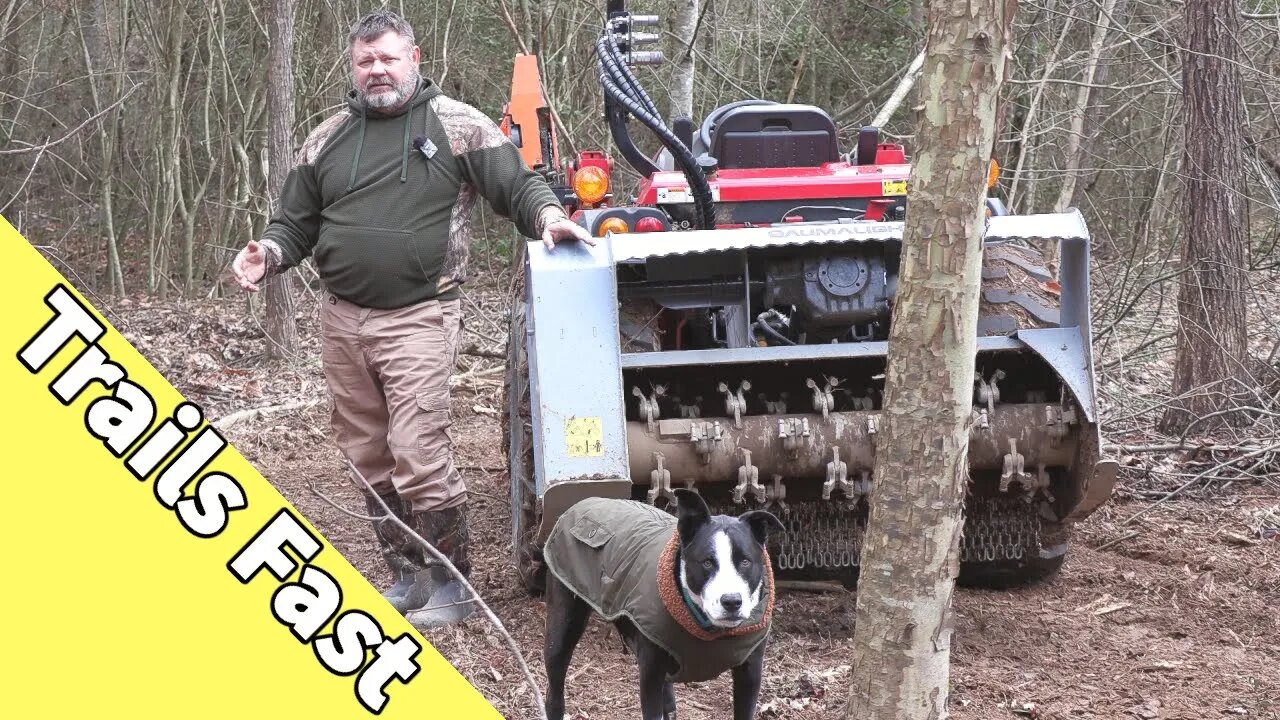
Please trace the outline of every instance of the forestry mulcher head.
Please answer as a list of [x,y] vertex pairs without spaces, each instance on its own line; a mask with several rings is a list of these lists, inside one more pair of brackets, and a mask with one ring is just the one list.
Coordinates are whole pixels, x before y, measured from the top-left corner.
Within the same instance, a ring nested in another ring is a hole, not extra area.
[[[629,67],[658,59],[654,52],[635,49],[653,38],[639,30],[657,20],[630,15],[616,0],[596,47],[609,124],[619,152],[643,177],[632,201],[618,204],[610,189],[612,158],[589,150],[558,167],[547,114],[519,71],[505,125],[524,148],[539,137],[535,161],[598,245],[564,244],[550,252],[530,241],[511,321],[506,416],[516,561],[531,590],[541,585],[540,544],[559,514],[582,497],[611,496],[672,505],[674,487],[694,487],[721,513],[768,507],[788,528],[771,540],[770,555],[783,576],[853,578],[871,495],[891,310],[897,278],[910,169],[902,146],[881,142],[876,128],[863,128],[852,153],[842,154],[830,115],[813,106],[747,101],[720,106],[698,125],[679,118],[668,129]],[[993,197],[987,203],[969,462],[971,478],[961,553],[961,581],[1002,586],[1046,577],[1062,565],[1070,527],[1108,499],[1114,483],[1116,463],[1102,460],[1091,351],[1088,230],[1079,212],[1010,217]],[[628,131],[634,120],[650,129],[663,144],[653,157],[639,151]],[[1056,274],[1037,248],[1057,247]]]

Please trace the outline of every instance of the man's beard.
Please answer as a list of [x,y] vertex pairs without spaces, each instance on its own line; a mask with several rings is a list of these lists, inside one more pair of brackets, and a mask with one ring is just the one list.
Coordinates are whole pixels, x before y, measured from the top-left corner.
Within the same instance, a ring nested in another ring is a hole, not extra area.
[[[420,79],[420,73],[414,71],[400,83],[395,85],[372,86],[359,92],[359,99],[368,107],[372,109],[385,109],[398,107],[406,101],[414,92]],[[379,87],[391,89],[372,92],[369,91]]]

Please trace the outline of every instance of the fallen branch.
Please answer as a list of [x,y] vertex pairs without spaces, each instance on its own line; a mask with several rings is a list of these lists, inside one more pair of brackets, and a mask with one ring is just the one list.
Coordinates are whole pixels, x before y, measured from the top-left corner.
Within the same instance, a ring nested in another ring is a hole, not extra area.
[[842,123],[857,114],[861,112],[863,108],[871,104],[873,98],[888,89],[898,78],[897,72],[886,78],[881,84],[870,90],[865,93],[862,98],[852,104],[847,106],[836,113],[832,118],[838,123]]
[[456,374],[450,377],[449,382],[451,387],[456,385],[471,384],[476,380],[488,378],[505,372],[507,368],[500,366],[484,369],[475,369],[462,373]]
[[778,590],[784,590],[798,592],[823,593],[847,593],[846,588],[838,582],[834,581],[779,580],[778,580],[774,582]]
[[1131,454],[1150,453],[1173,452],[1189,450],[1194,451],[1221,452],[1250,452],[1271,449],[1248,445],[1201,444],[1184,441],[1179,443],[1172,443],[1141,445],[1104,444],[1101,449],[1106,453],[1120,453]]
[[381,517],[370,517],[344,508],[317,490],[312,484],[308,483],[309,489],[321,499],[348,516],[372,522],[392,522],[411,538],[418,543],[455,578],[459,581],[499,634],[504,638],[533,694],[539,717],[547,720],[543,697],[536,681],[525,661],[522,650],[487,604],[475,590],[466,578],[445,555],[394,514],[365,478],[348,458],[347,464],[352,476],[359,481],[359,487],[370,496],[376,498],[384,513]]
[[1234,463],[1276,451],[1280,446],[1270,446],[1261,448],[1247,454],[1225,460],[1212,467],[1201,472],[1182,485],[1166,494],[1150,506],[1139,511],[1121,523],[1121,525],[1128,525],[1162,504],[1179,495],[1187,489],[1207,476]]
[[1138,536],[1141,533],[1138,531],[1132,531],[1124,535],[1109,541],[1094,549],[1097,551],[1102,551],[1123,542]]
[[306,409],[320,404],[321,400],[310,400],[255,408],[239,411],[223,417],[213,423],[214,427],[223,431],[242,422],[254,419],[260,416],[276,412]]

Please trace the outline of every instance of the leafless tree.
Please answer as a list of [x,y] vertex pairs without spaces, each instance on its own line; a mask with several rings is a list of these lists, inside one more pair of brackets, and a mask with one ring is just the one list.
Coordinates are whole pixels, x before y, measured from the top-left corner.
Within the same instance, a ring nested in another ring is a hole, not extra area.
[[922,720],[947,716],[951,627],[950,617],[968,478],[968,452],[982,250],[984,176],[996,132],[996,111],[1017,0],[930,0],[925,4],[928,38],[920,84],[921,103],[902,257],[890,332],[882,431],[877,436],[870,515],[862,552],[848,719]]
[[1187,217],[1179,286],[1177,348],[1172,391],[1181,397],[1166,411],[1161,424],[1166,431],[1180,432],[1193,422],[1202,422],[1208,427],[1245,422],[1243,413],[1226,412],[1238,401],[1240,383],[1248,374],[1246,294],[1246,229],[1248,225],[1248,201],[1239,191],[1245,185],[1244,114],[1238,47],[1239,19],[1235,0],[1189,0],[1183,5],[1188,44],[1183,51],[1183,78],[1185,126],[1184,172],[1187,178]]
[[672,66],[670,108],[668,116],[671,121],[680,116],[693,117],[693,94],[695,73],[694,48],[701,16],[699,10],[700,0],[677,0],[674,4],[672,27],[673,41],[671,45],[670,59]]
[[[269,123],[268,144],[268,171],[270,196],[274,201],[279,198],[292,165],[292,130],[294,126],[294,97],[295,93],[293,68],[294,26],[294,0],[271,0],[269,19],[271,31],[269,62],[271,70],[267,88],[267,99]],[[267,325],[268,352],[272,357],[280,358],[293,351],[297,335],[291,274],[273,276],[266,284]]]

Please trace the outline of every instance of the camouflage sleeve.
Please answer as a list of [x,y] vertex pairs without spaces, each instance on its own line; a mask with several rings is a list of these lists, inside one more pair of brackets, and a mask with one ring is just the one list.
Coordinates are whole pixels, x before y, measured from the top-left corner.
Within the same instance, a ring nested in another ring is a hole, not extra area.
[[325,146],[349,116],[345,110],[330,117],[312,131],[295,157],[295,165],[287,177],[280,197],[276,203],[262,240],[268,254],[267,273],[282,272],[296,265],[309,256],[318,239],[322,203],[313,165]]
[[557,203],[558,204],[545,206],[539,211],[535,227],[535,233],[532,237],[539,239],[549,223],[558,219],[566,219],[567,215],[561,205]]
[[451,149],[458,160],[465,181],[473,185],[498,213],[512,220],[523,235],[537,238],[551,215],[543,211],[553,206],[563,216],[563,209],[547,182],[525,164],[518,151],[492,120],[471,106],[454,100],[442,98],[437,105],[437,113],[450,139]]
[[283,252],[281,247],[275,241],[268,239],[263,239],[261,243],[266,252],[266,265],[264,278],[276,272],[280,272],[279,268],[283,260]]

